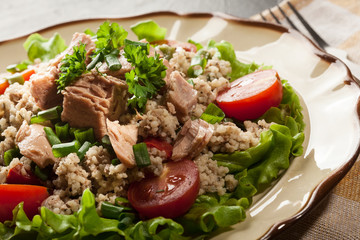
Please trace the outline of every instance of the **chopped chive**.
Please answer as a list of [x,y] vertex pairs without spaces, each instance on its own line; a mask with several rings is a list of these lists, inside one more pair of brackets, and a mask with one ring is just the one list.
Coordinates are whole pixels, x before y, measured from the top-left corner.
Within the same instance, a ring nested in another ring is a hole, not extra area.
[[97,54],[95,58],[93,58],[93,59],[87,66],[87,70],[90,70],[94,68],[98,63],[103,61],[104,57],[103,53],[100,52],[98,55]]
[[111,71],[115,71],[120,70],[122,66],[120,62],[119,63],[118,55],[112,54],[112,53],[105,56],[105,60],[108,66]]
[[6,68],[7,71],[11,73],[13,73],[18,72],[17,65],[18,64],[10,64],[12,65],[8,65]]
[[[200,54],[196,54],[191,60],[191,64],[187,72],[189,77],[197,77],[203,73],[205,68],[207,64],[207,59],[201,55]],[[198,68],[193,68],[197,66],[201,66]]]
[[225,113],[218,107],[215,104],[211,103],[207,106],[207,107],[203,113],[199,118],[211,124],[214,124],[220,122],[224,119],[225,115]]
[[108,135],[104,135],[104,136],[101,140],[102,143],[106,145],[111,145],[111,143],[110,139]]
[[60,120],[61,112],[62,112],[62,108],[61,106],[57,106],[52,108],[38,112],[38,114],[32,117],[30,121],[31,124],[44,122],[48,120]]
[[70,142],[66,143],[56,144],[52,146],[52,151],[55,157],[64,157],[70,154],[71,153],[78,153],[76,152],[80,149],[81,145],[77,140]]
[[145,167],[151,164],[150,157],[148,152],[146,143],[143,142],[138,144],[133,145],[133,150],[135,158],[136,163],[138,167]]
[[105,218],[118,219],[119,215],[124,211],[124,208],[121,206],[116,206],[108,202],[103,202],[101,205],[101,212],[102,214]]
[[74,132],[74,136],[76,140],[80,142],[82,144],[87,141],[93,143],[95,140],[93,128],[87,128],[89,129],[81,130],[79,129]]
[[15,148],[7,150],[8,151],[5,151],[3,158],[5,159],[3,160],[5,165],[5,166],[9,166],[11,162],[14,158],[22,156],[20,155],[20,151],[18,147],[15,147]]
[[85,141],[78,151],[77,154],[80,160],[81,161],[82,161],[86,153],[90,148],[93,145],[89,142],[87,141]]
[[10,76],[5,78],[8,80],[9,84],[14,84],[16,82],[20,84],[24,84],[25,81],[23,76],[21,74],[17,73],[13,74]]
[[46,136],[48,140],[51,145],[52,146],[56,144],[61,144],[61,142],[57,135],[56,135],[52,129],[53,128],[48,127],[44,127],[44,130],[46,134]]
[[42,169],[36,165],[34,169],[34,173],[40,180],[45,181],[48,179],[48,174],[49,174],[47,170],[48,169]]
[[55,124],[55,132],[59,139],[63,141],[69,138],[69,125],[68,123],[64,124],[60,122],[59,122]]
[[119,159],[117,158],[113,159],[112,159],[111,163],[113,163],[111,164],[115,166],[121,163]]
[[130,201],[126,198],[122,197],[117,197],[115,200],[115,204],[119,206],[121,206],[123,204],[128,204],[129,202]]

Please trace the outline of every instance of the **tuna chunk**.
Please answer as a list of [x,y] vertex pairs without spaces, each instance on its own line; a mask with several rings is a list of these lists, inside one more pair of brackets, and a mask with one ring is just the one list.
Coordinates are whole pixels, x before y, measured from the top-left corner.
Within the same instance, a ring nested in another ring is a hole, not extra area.
[[127,84],[123,81],[110,76],[105,77],[100,75],[95,71],[84,75],[82,75],[73,85],[66,87],[63,93],[64,97],[63,110],[61,117],[62,121],[67,122],[73,127],[93,127],[96,139],[100,139],[107,133],[106,124],[106,117],[113,121],[118,119],[120,115],[126,111],[128,94],[127,89]]
[[175,142],[173,150],[172,159],[176,161],[187,158],[191,159],[197,156],[204,148],[208,143],[213,133],[214,129],[213,125],[209,124],[201,119],[194,120],[189,120],[185,123],[178,136]]
[[73,48],[75,46],[79,46],[80,42],[86,45],[85,47],[86,53],[87,58],[86,63],[88,63],[91,61],[90,56],[90,54],[94,51],[96,46],[94,42],[90,36],[84,33],[77,33],[79,32],[75,33],[74,34],[68,48],[61,53],[55,57],[51,64],[53,66],[59,67],[59,64],[62,59],[68,54],[70,55],[74,53]]
[[170,78],[168,82],[168,88],[170,89],[168,95],[168,101],[172,103],[175,107],[178,118],[182,121],[186,120],[191,110],[193,109],[197,102],[197,91],[193,89],[193,87],[182,77],[178,71],[171,72]]
[[113,122],[107,119],[106,121],[107,125],[108,134],[113,148],[118,158],[123,164],[129,168],[135,167],[135,159],[132,146],[136,144],[137,140],[138,132],[138,127],[134,124],[125,125],[121,125],[117,122]]
[[17,133],[15,141],[20,150],[20,153],[34,162],[41,168],[43,168],[50,164],[53,164],[59,160],[53,156],[52,148],[46,137],[44,130],[43,131],[44,126],[38,124],[34,124],[28,125],[25,120]]
[[125,73],[126,73],[131,71],[133,67],[131,65],[123,55],[123,51],[120,52],[119,62],[120,62],[122,66],[120,70],[116,71],[111,71],[108,67],[108,66],[105,61],[99,68],[99,72],[109,75],[119,78],[124,79],[125,77]]
[[49,71],[41,72],[32,75],[30,80],[31,84],[30,90],[31,94],[34,98],[37,105],[42,109],[46,109],[57,106],[62,104],[63,99],[62,95],[57,93],[57,88],[55,80],[57,77],[58,72],[56,67],[52,66]]

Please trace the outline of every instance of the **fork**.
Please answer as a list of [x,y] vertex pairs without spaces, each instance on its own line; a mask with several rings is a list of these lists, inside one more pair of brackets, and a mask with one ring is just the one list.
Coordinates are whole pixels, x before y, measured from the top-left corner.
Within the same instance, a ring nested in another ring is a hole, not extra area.
[[[345,63],[351,71],[355,79],[359,82],[358,78],[360,77],[360,66],[354,63],[348,59],[346,51],[330,46],[310,25],[304,18],[296,9],[291,2],[287,1],[287,4],[301,23],[309,33],[320,48],[326,52],[336,57]],[[296,26],[281,7],[277,4],[277,8],[291,27],[292,28],[298,31],[300,30]],[[279,19],[271,9],[268,10],[271,16],[277,24],[282,24]],[[261,12],[259,15],[264,21],[268,21]]]

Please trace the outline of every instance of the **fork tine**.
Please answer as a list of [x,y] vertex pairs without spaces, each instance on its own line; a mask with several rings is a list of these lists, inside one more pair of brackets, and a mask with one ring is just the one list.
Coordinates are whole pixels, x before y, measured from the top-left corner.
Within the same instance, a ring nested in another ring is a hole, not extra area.
[[286,20],[292,28],[299,31],[298,29],[286,14],[280,6],[281,5],[277,5],[277,6],[281,13],[285,18]]
[[262,13],[261,11],[260,13],[259,13],[261,17],[263,20],[263,21],[267,22],[267,20]]
[[278,24],[282,24],[281,23],[274,13],[273,13],[271,9],[269,8],[268,10],[271,15]]
[[318,44],[320,47],[324,49],[324,48],[329,46],[329,44],[324,41],[314,30],[308,23],[300,14],[292,4],[288,1],[287,2],[287,3],[292,10],[300,21],[311,35]]

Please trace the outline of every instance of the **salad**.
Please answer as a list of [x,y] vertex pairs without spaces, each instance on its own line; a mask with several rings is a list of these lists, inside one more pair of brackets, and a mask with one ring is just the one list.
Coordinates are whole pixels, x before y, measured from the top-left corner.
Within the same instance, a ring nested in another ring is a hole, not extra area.
[[205,239],[216,230],[223,229],[245,220],[254,195],[266,190],[289,166],[292,159],[303,154],[304,124],[299,98],[287,81],[282,79],[274,68],[253,63],[242,63],[236,57],[232,44],[226,41],[216,42],[212,40],[205,45],[193,41],[183,42],[166,39],[166,30],[151,20],[133,25],[131,29],[139,39],[127,39],[128,32],[116,23],[105,22],[94,32],[88,29],[81,33],[75,33],[68,46],[58,33],[48,40],[37,34],[30,35],[24,44],[29,59],[7,67],[7,73],[0,75],[1,136],[0,149],[0,195],[5,196],[0,199],[0,239],[30,238],[35,239]]

